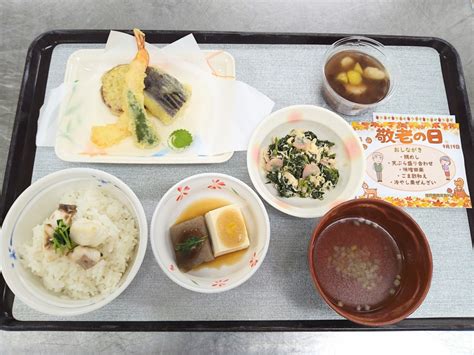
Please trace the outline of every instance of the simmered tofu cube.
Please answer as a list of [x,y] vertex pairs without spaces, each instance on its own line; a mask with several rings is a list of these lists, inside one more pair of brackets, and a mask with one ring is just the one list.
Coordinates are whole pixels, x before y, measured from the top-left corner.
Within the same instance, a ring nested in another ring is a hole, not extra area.
[[225,254],[248,248],[249,244],[249,240],[243,215],[239,207],[235,205],[229,205],[206,213],[205,217],[211,238],[215,257]]

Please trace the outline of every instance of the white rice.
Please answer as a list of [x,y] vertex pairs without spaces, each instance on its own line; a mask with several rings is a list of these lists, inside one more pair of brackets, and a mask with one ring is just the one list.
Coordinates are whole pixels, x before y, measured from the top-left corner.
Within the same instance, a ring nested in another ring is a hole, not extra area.
[[76,219],[83,218],[96,221],[102,224],[104,230],[108,230],[108,235],[104,242],[96,247],[103,255],[100,261],[92,267],[86,270],[65,255],[61,255],[52,250],[43,250],[44,223],[33,228],[32,245],[23,245],[19,251],[20,258],[25,266],[42,279],[44,285],[47,289],[73,299],[87,299],[95,296],[109,294],[117,287],[127,267],[138,240],[138,230],[136,220],[126,206],[101,189],[94,187],[89,187],[70,191],[65,194],[58,203],[73,204],[77,206],[77,212],[73,218],[73,224]]

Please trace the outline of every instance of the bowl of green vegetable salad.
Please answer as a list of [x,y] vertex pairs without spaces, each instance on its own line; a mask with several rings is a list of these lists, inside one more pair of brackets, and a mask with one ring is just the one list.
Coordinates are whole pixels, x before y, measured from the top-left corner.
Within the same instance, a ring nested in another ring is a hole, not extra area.
[[273,113],[260,123],[250,141],[247,153],[247,166],[252,183],[261,196],[273,207],[289,215],[305,218],[319,217],[325,214],[329,209],[342,202],[354,198],[363,181],[365,163],[362,144],[351,126],[341,117],[335,113],[321,107],[308,105],[298,105],[284,108]]

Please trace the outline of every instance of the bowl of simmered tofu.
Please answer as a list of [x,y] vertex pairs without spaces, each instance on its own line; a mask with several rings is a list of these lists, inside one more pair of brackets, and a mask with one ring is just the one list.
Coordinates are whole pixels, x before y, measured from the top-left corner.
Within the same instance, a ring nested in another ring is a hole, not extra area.
[[204,293],[217,293],[232,289],[244,283],[255,273],[264,260],[270,242],[270,227],[268,215],[262,202],[256,193],[247,185],[238,179],[228,175],[215,173],[205,173],[191,176],[179,182],[169,189],[157,205],[151,223],[151,243],[154,255],[163,272],[175,283],[189,290]]

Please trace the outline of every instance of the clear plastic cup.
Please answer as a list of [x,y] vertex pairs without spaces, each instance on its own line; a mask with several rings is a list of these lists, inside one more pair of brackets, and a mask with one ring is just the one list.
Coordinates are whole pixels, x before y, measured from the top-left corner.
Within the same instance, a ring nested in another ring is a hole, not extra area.
[[[396,80],[397,74],[396,65],[386,53],[385,47],[379,42],[370,38],[359,36],[351,36],[336,41],[328,50],[325,55],[322,71],[323,77],[322,93],[326,102],[333,110],[346,115],[357,115],[368,111],[372,109],[376,106],[388,101],[393,94],[396,87]],[[336,54],[345,50],[356,51],[371,56],[380,62],[384,67],[389,76],[389,88],[387,93],[383,99],[377,102],[370,104],[364,104],[353,102],[341,96],[332,88],[327,79],[325,69],[327,62]]]

